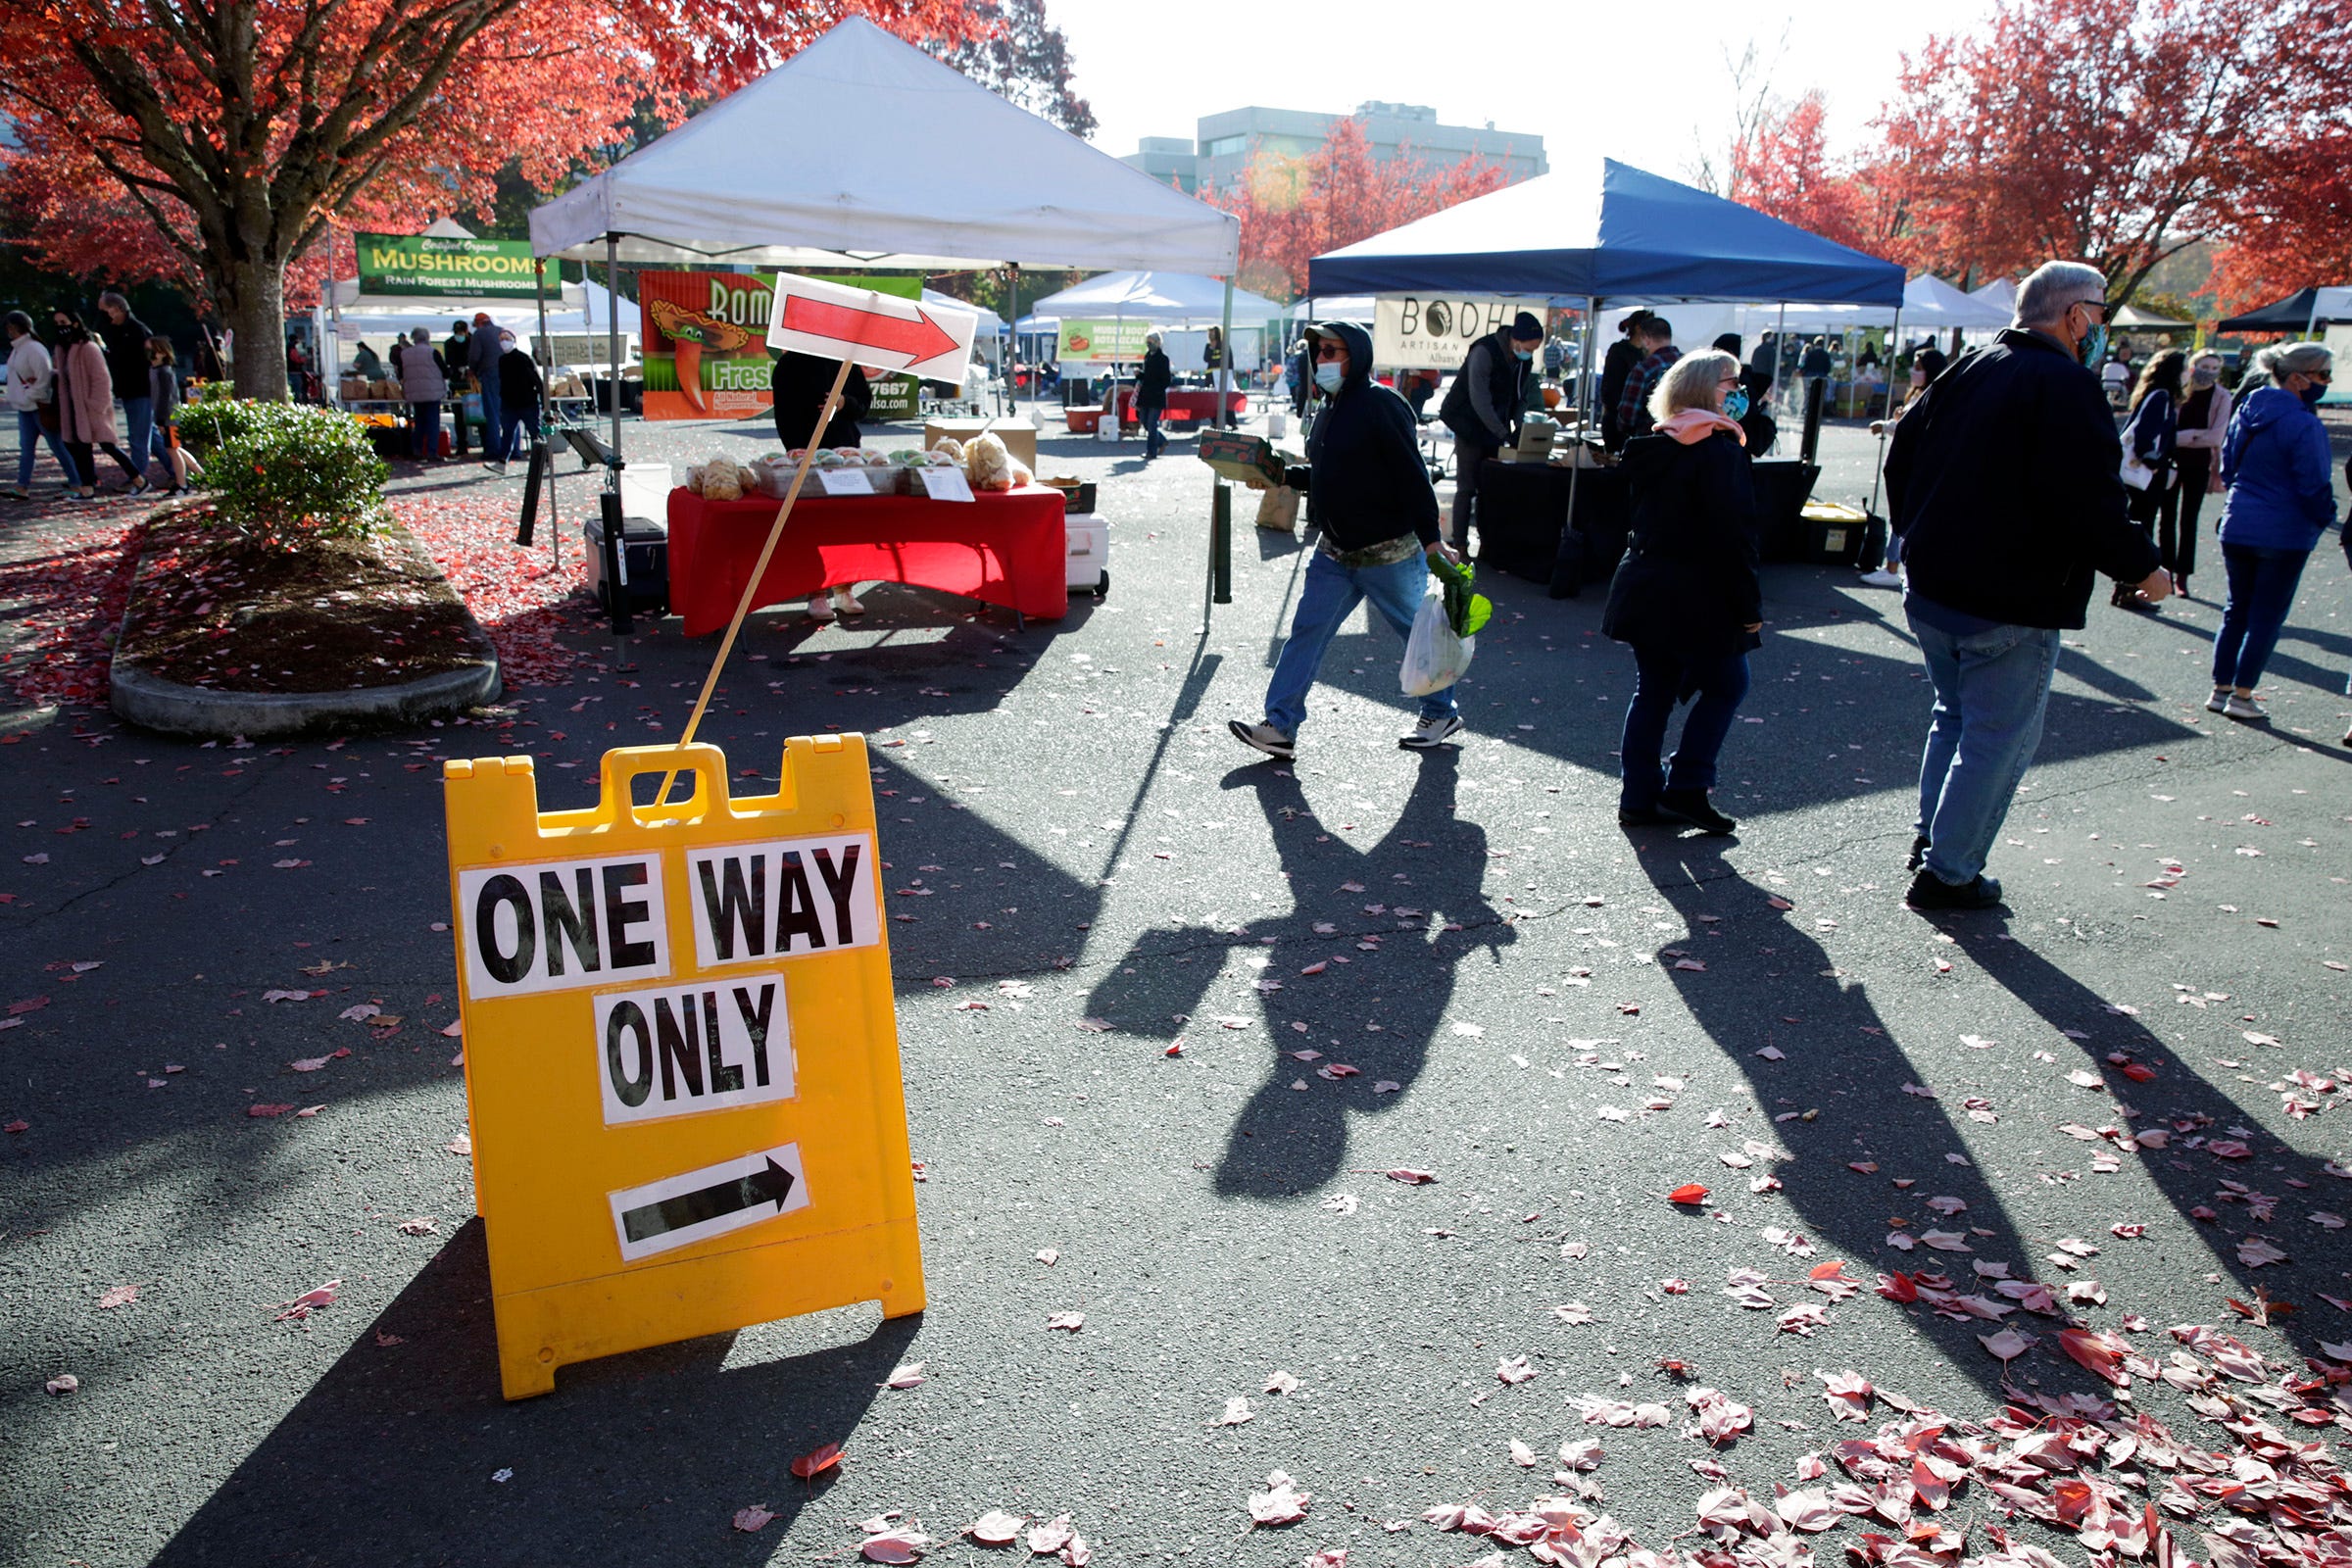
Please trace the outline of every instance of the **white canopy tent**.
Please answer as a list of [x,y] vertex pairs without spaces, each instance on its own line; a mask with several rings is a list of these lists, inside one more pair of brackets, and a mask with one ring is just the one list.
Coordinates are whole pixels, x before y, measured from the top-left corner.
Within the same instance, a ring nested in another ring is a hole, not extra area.
[[853,17],[768,74],[530,215],[532,244],[538,256],[635,264],[768,267],[827,270],[961,270],[1009,266],[1023,265],[1075,269],[1172,269],[1228,276],[1238,268],[1240,220],[1178,192],[1007,101],[863,18]]
[[[1256,364],[1263,322],[1277,317],[1282,309],[1272,301],[1208,276],[1159,270],[1128,270],[1098,274],[1040,300],[1032,320],[1051,321],[1056,334],[1061,318],[1142,320],[1163,328],[1163,346],[1176,371],[1197,371],[1204,368],[1205,327],[1216,323],[1231,348],[1230,364],[1236,368]],[[1240,327],[1229,324],[1235,315],[1246,320]]]

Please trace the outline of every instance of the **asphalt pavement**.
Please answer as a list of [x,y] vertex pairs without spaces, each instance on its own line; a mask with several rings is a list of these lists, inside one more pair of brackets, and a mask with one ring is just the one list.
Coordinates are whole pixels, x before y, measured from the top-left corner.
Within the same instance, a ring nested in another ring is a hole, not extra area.
[[[869,1518],[902,1509],[951,1564],[989,1555],[956,1534],[987,1511],[1069,1519],[1102,1562],[1285,1564],[1345,1545],[1351,1568],[1443,1568],[1494,1549],[1423,1521],[1436,1504],[1509,1507],[1579,1485],[1647,1547],[1691,1529],[1709,1459],[1762,1497],[1839,1436],[1814,1373],[1853,1370],[1911,1403],[1980,1420],[2006,1395],[2101,1391],[2031,1315],[2039,1346],[2004,1364],[1963,1324],[1872,1293],[1881,1272],[2003,1263],[2017,1280],[2099,1281],[2106,1302],[2062,1307],[2162,1358],[2170,1324],[2218,1323],[2281,1361],[2352,1336],[2344,1093],[2351,633],[2341,555],[2322,545],[2267,682],[2275,723],[2227,722],[2201,708],[2220,570],[2152,615],[2095,606],[2063,654],[2044,742],[1993,859],[2009,908],[1928,919],[1900,906],[1927,691],[1896,599],[1831,567],[1767,568],[1768,631],[1716,799],[1741,825],[1729,839],[1619,829],[1613,755],[1633,662],[1596,632],[1601,598],[1482,578],[1496,610],[1463,688],[1464,745],[1408,754],[1395,636],[1358,618],[1334,644],[1293,766],[1240,749],[1224,721],[1255,717],[1307,546],[1240,524],[1230,605],[1206,597],[1208,472],[1191,457],[1049,437],[1041,468],[1099,480],[1113,538],[1110,596],[1031,624],[932,592],[876,586],[861,620],[822,627],[786,609],[753,618],[705,727],[753,789],[794,733],[870,736],[930,1309],[906,1320],[858,1306],[564,1368],[552,1396],[502,1401],[466,1131],[438,778],[443,759],[533,753],[545,808],[586,805],[605,749],[675,737],[716,644],[656,622],[624,645],[588,635],[562,684],[514,689],[500,710],[406,733],[210,747],[138,734],[88,709],[0,709],[0,1563],[38,1564],[848,1563]],[[1753,1406],[1754,1429],[1720,1450],[1676,1430],[1694,1386]],[[683,462],[759,446],[753,427],[631,430],[633,446]],[[1313,1495],[1303,1522],[1252,1531],[1246,1503],[1280,1469]],[[1867,433],[1827,435],[1825,496],[1867,495]],[[1678,1422],[1650,1430],[1587,1425],[1582,1398],[1666,1402]],[[515,496],[520,482],[451,468],[401,483]],[[0,520],[0,559],[59,548],[57,533]],[[1597,1436],[1598,1468],[1555,1484],[1553,1451]],[[2258,1327],[2229,1312],[2261,1290],[2301,1309]],[[1865,1288],[1839,1300],[1807,1285],[1833,1259]],[[847,1457],[812,1484],[788,1466],[828,1442]]]

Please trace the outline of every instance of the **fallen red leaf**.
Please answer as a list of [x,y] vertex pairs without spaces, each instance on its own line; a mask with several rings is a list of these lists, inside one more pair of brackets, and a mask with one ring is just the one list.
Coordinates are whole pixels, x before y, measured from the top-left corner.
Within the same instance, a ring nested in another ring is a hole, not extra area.
[[790,1471],[797,1478],[808,1480],[825,1471],[838,1466],[845,1453],[839,1443],[829,1443],[790,1462]]
[[1677,1188],[1667,1195],[1668,1200],[1680,1204],[1699,1204],[1704,1202],[1709,1195],[1709,1189],[1702,1185],[1694,1183],[1690,1183]]

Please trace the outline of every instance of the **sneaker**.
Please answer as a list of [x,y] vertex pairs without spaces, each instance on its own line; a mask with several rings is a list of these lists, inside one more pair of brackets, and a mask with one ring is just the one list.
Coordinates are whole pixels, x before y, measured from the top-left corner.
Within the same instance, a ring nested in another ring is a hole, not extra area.
[[1690,789],[1667,789],[1662,792],[1659,799],[1660,808],[1695,825],[1710,835],[1723,836],[1733,834],[1737,828],[1737,821],[1713,808],[1704,790]]
[[2271,716],[2255,698],[2231,692],[2221,710],[2227,716],[2243,721],[2265,721]]
[[1905,870],[1916,873],[1924,866],[1925,857],[1931,846],[1931,840],[1927,835],[1915,834],[1906,861]]
[[1399,739],[1399,745],[1405,749],[1426,750],[1435,748],[1459,735],[1465,727],[1458,713],[1449,713],[1439,717],[1420,721],[1413,730]]
[[833,591],[833,607],[839,614],[851,616],[861,615],[867,612],[865,608],[846,587]]
[[1679,828],[1690,825],[1688,820],[1675,812],[1657,806],[1630,807],[1621,805],[1618,810],[1618,820],[1621,827],[1656,827]]
[[2204,705],[2208,711],[2219,713],[2225,711],[2232,689],[2225,686],[2216,686]]
[[484,460],[480,466],[485,469],[491,471],[499,476],[504,477],[506,472],[506,465],[495,460]]
[[22,485],[10,485],[5,492],[11,499],[22,501],[29,501],[32,497],[32,493],[28,487]]
[[829,622],[835,619],[835,611],[829,597],[821,593],[811,598],[806,612],[810,618],[822,622]]
[[1904,904],[1916,909],[1980,909],[1995,907],[2003,901],[1998,880],[1980,874],[1967,884],[1955,886],[1944,881],[1924,866],[1916,875],[1904,896]]
[[1295,757],[1295,742],[1291,737],[1263,721],[1250,725],[1237,719],[1228,721],[1229,732],[1245,745],[1277,759],[1290,760]]
[[1883,568],[1860,574],[1858,581],[1862,586],[1885,589],[1899,589],[1902,585],[1902,578],[1895,573]]

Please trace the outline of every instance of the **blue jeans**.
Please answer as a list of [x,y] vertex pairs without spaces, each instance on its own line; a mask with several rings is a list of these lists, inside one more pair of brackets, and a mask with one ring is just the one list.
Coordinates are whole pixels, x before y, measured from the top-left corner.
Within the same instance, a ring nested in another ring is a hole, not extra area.
[[[128,451],[139,469],[139,478],[143,479],[151,458],[156,455],[159,434],[152,418],[152,398],[143,397],[123,397],[121,401],[124,413]],[[169,450],[166,444],[162,455],[169,466]]]
[[44,440],[65,473],[68,485],[76,489],[88,481],[79,475],[59,435],[42,428],[37,413],[32,411],[18,411],[20,451],[18,486],[28,487],[33,475],[37,443]]
[[505,443],[504,421],[498,385],[493,371],[489,376],[482,377],[479,389],[484,419],[483,449],[487,461],[505,462],[510,454]]
[[[1688,659],[1670,650],[1636,646],[1636,685],[1625,717],[1621,750],[1621,809],[1637,810],[1654,808],[1662,789],[1706,791],[1717,782],[1717,758],[1750,684],[1745,653],[1711,659]],[[1697,692],[1669,767],[1660,762],[1669,719],[1687,683]]]
[[2227,603],[2215,642],[2212,669],[2213,686],[2252,690],[2257,686],[2290,610],[2309,552],[2228,544],[2223,546],[2228,587]]
[[496,433],[501,454],[506,458],[527,457],[535,430],[533,416],[535,411],[526,405],[502,411],[501,427]]
[[418,460],[437,459],[440,455],[440,430],[442,404],[437,401],[419,401],[411,404],[412,425],[412,452]]
[[[1266,723],[1294,738],[1306,712],[1306,698],[1328,645],[1358,605],[1367,600],[1402,638],[1407,637],[1430,578],[1426,559],[1420,552],[1393,564],[1352,568],[1342,565],[1318,548],[1311,555],[1290,635],[1277,662],[1265,701]],[[1423,721],[1447,716],[1456,710],[1454,691],[1451,687],[1419,698],[1419,715]]]
[[1922,650],[1936,699],[1923,758],[1916,833],[1930,840],[1924,865],[1943,882],[1966,887],[1982,872],[2017,789],[2039,742],[2060,641],[2058,630],[2002,624],[1978,633],[1957,636],[1910,615],[1909,624]]
[[1155,458],[1168,444],[1161,430],[1161,424],[1164,409],[1139,407],[1138,415],[1146,435],[1146,459]]

